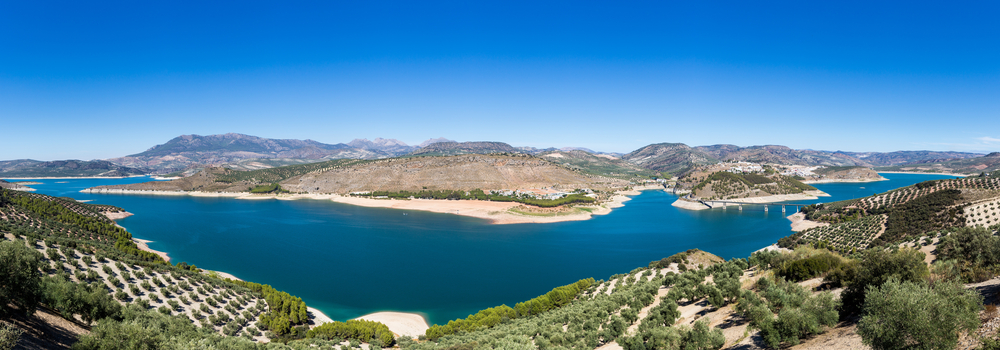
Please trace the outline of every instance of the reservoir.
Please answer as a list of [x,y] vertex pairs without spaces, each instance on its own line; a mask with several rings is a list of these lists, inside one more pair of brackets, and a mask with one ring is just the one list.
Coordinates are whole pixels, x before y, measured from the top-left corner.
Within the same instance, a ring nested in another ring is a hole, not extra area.
[[[482,219],[417,211],[360,207],[320,200],[245,200],[180,196],[153,196],[79,193],[81,189],[96,186],[151,181],[146,177],[118,179],[39,179],[38,193],[119,206],[136,215],[119,221],[137,238],[154,241],[149,247],[169,253],[173,263],[184,261],[205,269],[224,271],[246,280],[267,284],[299,297],[337,321],[379,311],[419,312],[432,324],[466,316],[484,308],[523,301],[583,278],[604,279],[687,249],[698,248],[726,258],[743,257],[792,233],[786,216],[795,213],[791,206],[786,214],[773,205],[767,213],[759,206],[747,206],[743,209],[686,211],[669,205],[678,197],[663,191],[645,191],[609,214],[584,221],[543,224],[490,225]],[[954,177],[937,175],[882,174],[888,181],[865,183],[833,183],[813,185],[832,196],[797,203],[827,202],[862,197],[929,180]]]

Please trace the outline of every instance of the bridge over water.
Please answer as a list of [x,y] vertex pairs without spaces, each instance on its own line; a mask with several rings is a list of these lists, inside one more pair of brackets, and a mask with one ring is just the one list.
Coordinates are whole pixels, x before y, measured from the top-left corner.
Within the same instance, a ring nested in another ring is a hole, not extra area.
[[786,207],[793,207],[796,213],[798,212],[800,208],[811,204],[776,202],[769,202],[751,203],[731,201],[721,200],[696,200],[701,204],[705,205],[709,208],[716,208],[721,207],[724,211],[729,207],[736,207],[735,209],[742,211],[744,206],[762,206],[765,212],[769,211],[769,207],[776,207],[780,206],[782,214],[786,212]]

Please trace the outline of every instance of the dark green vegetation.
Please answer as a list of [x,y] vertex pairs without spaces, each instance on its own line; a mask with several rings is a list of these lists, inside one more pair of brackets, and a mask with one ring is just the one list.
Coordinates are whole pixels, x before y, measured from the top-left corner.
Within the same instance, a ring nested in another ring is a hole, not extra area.
[[510,196],[491,194],[487,194],[481,190],[462,191],[448,190],[426,190],[417,192],[405,191],[392,192],[388,191],[376,191],[363,193],[351,194],[354,196],[380,198],[407,199],[411,198],[430,199],[471,200],[482,200],[502,202],[516,202],[541,207],[555,207],[563,205],[579,203],[594,203],[596,200],[583,194],[577,193],[570,194],[558,199],[539,199],[527,196]]
[[461,331],[468,332],[483,328],[490,328],[497,325],[502,321],[535,315],[563,306],[575,299],[581,293],[596,283],[592,278],[579,281],[569,285],[558,287],[543,295],[524,302],[518,303],[512,308],[504,305],[479,311],[479,312],[464,319],[451,320],[447,325],[435,325],[426,330],[426,338],[435,340],[443,336],[457,333]]
[[[856,254],[851,258],[844,258],[825,250],[802,247],[791,253],[763,252],[754,254],[749,261],[765,268],[772,267],[776,274],[788,276],[797,280],[823,275],[827,286],[845,286],[840,303],[824,294],[811,296],[796,285],[782,280],[769,280],[765,278],[758,281],[757,291],[767,302],[744,297],[749,303],[736,306],[738,310],[748,316],[752,326],[761,330],[761,336],[771,348],[785,342],[792,344],[798,341],[793,335],[800,337],[815,333],[824,325],[831,325],[837,322],[837,312],[828,312],[830,303],[839,304],[840,319],[850,321],[859,319],[858,332],[865,343],[876,349],[894,349],[917,348],[944,349],[954,348],[960,331],[972,332],[979,327],[979,313],[984,299],[973,290],[965,289],[959,283],[961,276],[957,274],[947,275],[931,274],[925,262],[923,253],[912,249],[889,250],[880,248],[867,249]],[[993,249],[999,239],[983,229],[961,229],[956,238],[963,243],[962,251],[981,251]],[[987,266],[994,269],[996,264],[980,260]],[[814,268],[801,269],[801,273],[795,271],[804,265],[810,265]],[[773,312],[779,313],[777,319],[770,319]],[[793,305],[800,305],[796,312]]]
[[763,174],[755,174],[747,173],[741,174],[724,171],[718,171],[710,174],[693,187],[692,194],[696,197],[707,199],[721,199],[719,200],[776,195],[801,193],[808,190],[816,190],[816,188],[789,177],[770,172]]
[[216,176],[214,181],[224,183],[248,182],[260,184],[269,184],[278,183],[292,177],[312,172],[367,163],[370,161],[354,159],[338,159],[322,162],[294,165],[272,168],[245,171],[229,170]]
[[10,306],[16,307],[23,314],[32,314],[41,298],[41,284],[36,275],[40,267],[39,262],[41,254],[34,250],[20,244],[5,241],[0,243],[0,318],[8,316],[16,310]]
[[287,193],[288,191],[282,189],[278,183],[274,183],[269,185],[262,185],[256,186],[250,189],[250,193],[256,194],[277,193],[283,193],[281,192]]
[[1000,238],[993,234],[1000,229],[1000,225],[995,225],[990,228],[977,227],[972,229],[966,227],[955,229],[943,236],[937,246],[938,262],[935,266],[935,272],[951,278],[960,280],[964,282],[981,282],[1000,274]]
[[370,340],[373,345],[381,347],[383,346],[388,347],[393,345],[395,341],[393,333],[389,330],[387,326],[379,322],[363,320],[349,320],[345,322],[334,322],[321,325],[309,331],[308,338],[319,338],[328,340],[337,339],[365,339]]
[[894,242],[906,237],[911,237],[927,231],[949,227],[962,226],[965,222],[964,217],[958,215],[959,208],[952,208],[961,198],[961,190],[948,189],[932,193],[918,198],[888,210],[888,216],[885,233],[875,240],[876,244],[882,242]]
[[46,162],[31,160],[17,160],[13,161],[0,161],[0,177],[9,178],[73,177],[121,177],[141,175],[145,175],[150,172],[146,169],[117,165],[108,161],[98,160],[89,161],[71,160],[50,161]]
[[793,345],[798,344],[801,339],[822,332],[824,327],[832,326],[837,323],[839,302],[828,292],[815,295],[797,284],[780,279],[760,278],[757,283],[756,292],[747,290],[743,291],[736,306],[737,311],[749,318],[750,327],[760,330],[761,336],[768,347],[777,348],[783,343]]
[[864,310],[865,315],[858,324],[858,331],[865,343],[876,349],[907,349],[914,348],[937,349],[953,349],[957,345],[960,332],[974,332],[979,326],[978,312],[982,307],[983,298],[974,291],[964,289],[960,284],[953,282],[936,283],[931,285],[893,279],[878,287],[872,287],[868,290]]

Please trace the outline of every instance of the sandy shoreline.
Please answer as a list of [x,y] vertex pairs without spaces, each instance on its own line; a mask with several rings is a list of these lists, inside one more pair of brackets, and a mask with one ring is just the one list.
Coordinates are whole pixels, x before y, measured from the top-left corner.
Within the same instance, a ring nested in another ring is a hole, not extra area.
[[356,320],[366,320],[380,322],[384,324],[394,333],[398,336],[406,336],[414,338],[424,334],[429,327],[428,323],[421,315],[413,313],[391,312],[377,312],[356,318]]
[[153,241],[146,240],[135,238],[131,238],[137,245],[139,249],[145,251],[153,253],[159,256],[163,259],[169,264],[171,260],[167,253],[155,250],[149,248],[148,243],[152,243]]
[[976,175],[970,174],[946,173],[919,172],[895,171],[880,171],[877,173],[902,174],[906,174],[929,175],[937,175],[950,176],[965,177],[974,176]]
[[883,181],[888,181],[889,179],[882,177],[878,179],[833,179],[811,180],[801,181],[802,183],[809,184],[835,183],[863,183]]
[[[798,200],[814,200],[820,197],[829,197],[830,195],[824,192],[816,190],[806,191],[800,194],[777,195],[735,199],[726,199],[725,202],[734,202],[750,204],[771,203]],[[690,210],[704,210],[718,208],[723,206],[715,206],[711,208],[702,203],[697,200],[679,198],[670,205],[683,209]],[[710,204],[713,200],[701,200]],[[730,203],[730,206],[738,205]],[[776,203],[775,205],[781,205]]]
[[116,189],[83,189],[82,193],[173,196],[220,197],[250,200],[265,200],[269,199],[286,200],[310,199],[317,200],[328,200],[339,203],[368,207],[426,211],[459,215],[479,218],[489,220],[491,224],[546,223],[586,220],[596,215],[604,215],[610,213],[612,209],[620,207],[633,196],[640,194],[642,190],[663,190],[659,187],[644,187],[620,192],[604,203],[593,205],[577,206],[584,209],[575,212],[544,215],[516,214],[510,210],[523,205],[515,202],[499,202],[472,200],[445,200],[423,199],[400,200],[392,199],[377,199],[329,194],[252,194],[248,192],[214,192],[180,191],[130,190]]
[[792,231],[797,232],[803,231],[812,228],[818,227],[829,226],[829,223],[818,222],[814,221],[806,220],[805,215],[801,212],[788,216],[787,219],[791,221],[791,227]]

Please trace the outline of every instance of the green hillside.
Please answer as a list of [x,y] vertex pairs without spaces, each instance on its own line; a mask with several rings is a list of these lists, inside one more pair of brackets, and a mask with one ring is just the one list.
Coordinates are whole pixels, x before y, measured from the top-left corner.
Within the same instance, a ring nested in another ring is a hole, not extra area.
[[741,174],[724,171],[718,171],[710,174],[692,188],[692,193],[694,197],[705,199],[734,199],[789,194],[795,194],[810,190],[816,190],[816,188],[789,177],[774,173],[766,174]]
[[[85,350],[107,348],[114,339],[104,336],[135,331],[133,322],[139,322],[149,340],[162,345],[151,348],[171,347],[191,341],[208,341],[222,347],[257,348],[259,340],[290,340],[311,337],[332,337],[335,333],[309,332],[307,306],[302,300],[264,284],[221,279],[183,262],[172,265],[153,253],[139,249],[129,233],[101,213],[122,212],[121,208],[104,205],[94,205],[38,194],[0,189],[0,258],[5,268],[23,268],[20,283],[31,283],[12,291],[9,277],[13,270],[7,269],[0,279],[0,288],[6,301],[0,308],[0,319],[11,312],[7,300],[24,312],[34,310],[39,302],[66,318],[78,317],[88,324],[95,324],[92,335],[83,337],[78,345]],[[371,341],[374,336],[387,346],[395,340],[383,324],[348,324],[336,322],[326,328],[337,327],[339,338],[351,338],[343,330],[366,335],[356,340]]]

